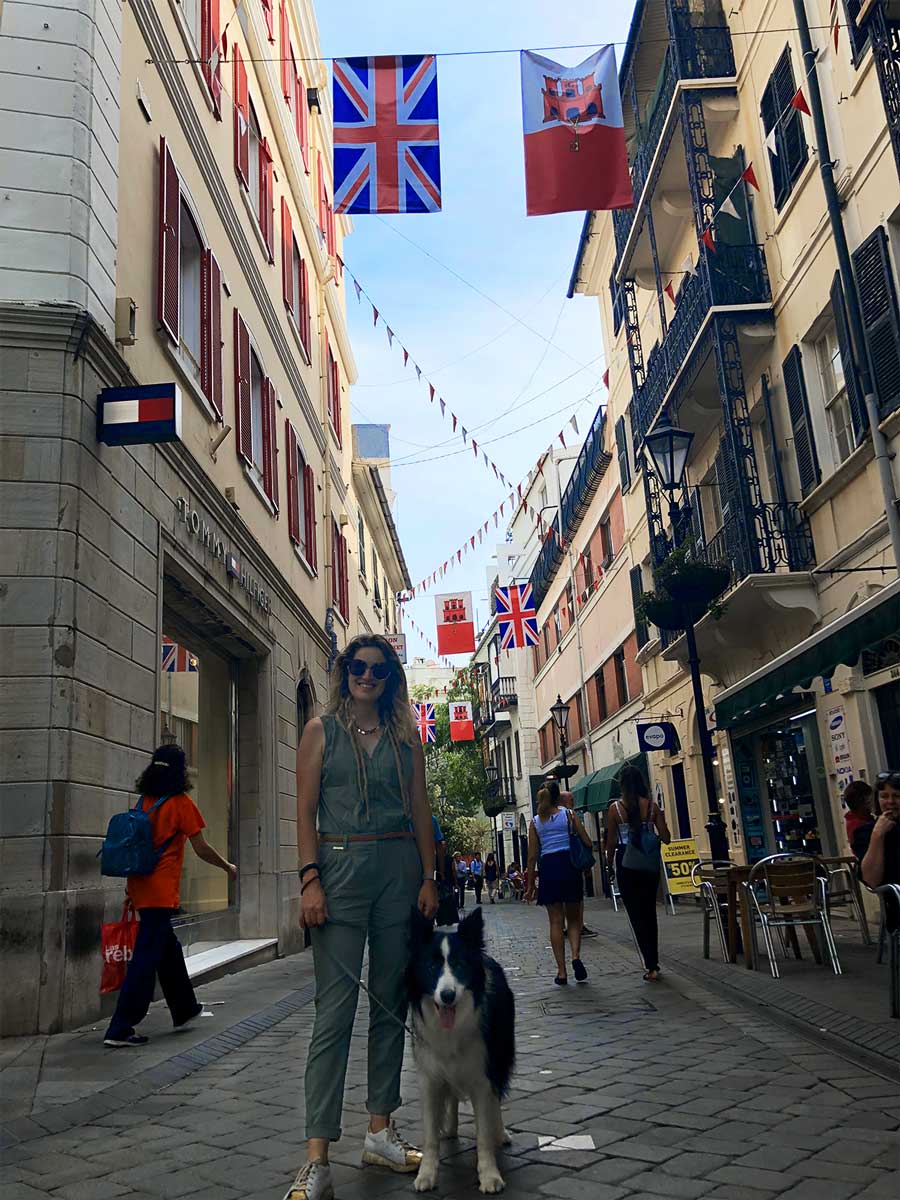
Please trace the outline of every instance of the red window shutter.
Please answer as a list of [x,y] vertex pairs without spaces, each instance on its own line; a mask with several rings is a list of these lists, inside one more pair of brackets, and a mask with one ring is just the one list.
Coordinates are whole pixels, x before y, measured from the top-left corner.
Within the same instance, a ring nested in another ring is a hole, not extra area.
[[221,323],[221,272],[215,257],[209,249],[205,249],[201,261],[201,389],[221,420],[223,413],[222,338]]
[[235,415],[237,430],[236,443],[238,456],[248,464],[252,464],[252,428],[249,332],[237,309],[234,309],[234,360],[235,388]]
[[335,247],[334,211],[331,202],[326,198],[326,247],[329,257],[334,257],[336,252]]
[[221,120],[221,54],[220,45],[221,39],[220,6],[219,0],[202,0],[201,15],[201,48],[202,72],[213,97],[214,113],[217,120]]
[[309,299],[309,289],[307,265],[305,259],[300,259],[299,304],[299,330],[301,339],[308,356],[311,356],[311,313]]
[[281,240],[283,297],[285,305],[296,321],[299,319],[299,314],[294,312],[293,250],[292,222],[286,198],[282,195],[281,202]]
[[315,478],[312,466],[307,464],[304,469],[303,477],[304,499],[304,511],[306,554],[307,561],[313,569],[317,570],[316,514],[315,487]]
[[296,113],[297,133],[304,165],[307,174],[309,174],[308,153],[308,127],[309,113],[306,92],[306,87],[302,76],[298,74],[297,79]]
[[260,145],[259,166],[260,175],[259,184],[259,204],[260,226],[268,250],[270,262],[274,262],[274,202],[273,179],[273,160],[267,139],[263,138]]
[[275,44],[274,27],[274,0],[262,0],[262,5],[270,44]]
[[285,100],[290,103],[289,61],[290,51],[290,40],[288,14],[285,0],[281,0],[280,9],[280,47],[281,69],[281,82],[282,90]]
[[180,250],[180,186],[178,173],[171,155],[168,150],[165,137],[161,137],[159,155],[159,209],[158,270],[158,322],[175,343],[179,342],[180,320],[180,287],[179,272]]
[[332,357],[330,365],[332,376],[332,399],[333,409],[332,420],[339,445],[342,441],[340,391],[340,376],[339,367],[337,361]]
[[247,74],[238,46],[234,44],[233,51],[234,126],[234,157],[236,173],[245,187],[249,188],[249,102]]
[[327,224],[327,212],[326,208],[327,202],[323,161],[321,150],[318,153],[318,167],[317,171],[318,179],[318,217],[319,227],[323,235],[326,236]]
[[300,482],[298,475],[298,446],[297,437],[290,420],[286,418],[285,427],[286,475],[288,530],[291,541],[296,545],[300,546]]
[[349,620],[349,584],[348,561],[348,545],[346,537],[340,534],[338,536],[339,568],[339,584],[338,607],[345,620]]
[[331,526],[331,556],[332,564],[330,593],[332,605],[339,608],[339,570],[338,566],[339,538],[339,534],[337,524],[332,517]]
[[264,379],[262,386],[262,443],[263,465],[263,490],[278,512],[279,496],[277,460],[276,390],[270,379]]

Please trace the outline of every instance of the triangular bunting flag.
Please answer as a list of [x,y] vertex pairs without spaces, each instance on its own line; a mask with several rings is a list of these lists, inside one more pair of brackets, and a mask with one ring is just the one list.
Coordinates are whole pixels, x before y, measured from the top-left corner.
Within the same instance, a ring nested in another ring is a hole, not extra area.
[[674,306],[676,302],[673,283],[670,281],[664,286],[664,291]]
[[465,444],[468,444],[468,432],[464,427],[460,427],[461,433]]
[[403,350],[403,364],[404,368],[407,366],[409,354],[405,347]]
[[433,384],[429,383],[429,390],[430,402],[433,403],[435,395],[435,389]]
[[452,420],[452,430],[455,434],[457,427],[458,421],[455,414],[451,414]]
[[475,458],[477,459],[478,455],[478,446],[477,441],[473,438],[472,442],[472,446]]
[[774,128],[766,135],[765,144],[770,154],[774,157],[778,157],[778,152],[776,140],[776,133]]
[[563,431],[560,431],[558,435],[559,440],[564,448],[567,448],[565,440]]
[[442,398],[439,399],[439,403],[441,411],[442,419],[445,415],[446,407],[445,401]]
[[421,368],[416,364],[414,364],[417,376],[417,380],[421,380],[421,374],[422,376]]
[[692,276],[696,274],[696,268],[692,260],[692,256],[688,254],[680,266],[679,270],[688,275]]
[[496,465],[492,461],[491,466],[495,475],[495,477],[499,477],[498,469]]
[[372,308],[373,314],[373,326],[377,326],[377,322],[379,317],[379,311],[373,304]]
[[740,219],[738,211],[729,195],[725,199],[720,206],[719,213],[729,216],[736,219]]
[[604,372],[602,378],[603,385],[608,391],[609,387],[609,381],[610,371],[608,367]]
[[479,544],[483,543],[482,542],[483,536],[483,531],[481,527],[479,527],[479,529],[477,533]]
[[574,414],[570,419],[570,423],[576,435],[580,434],[576,416]]
[[712,229],[707,227],[700,236],[700,241],[707,246],[712,253],[716,252]]
[[495,510],[493,517],[495,528],[498,527],[499,515],[497,511]]
[[392,347],[392,344],[394,336],[393,332],[390,327],[385,326],[389,344],[389,347]]
[[741,179],[753,187],[756,191],[760,191],[760,187],[753,168],[753,164],[749,163],[741,176]]
[[354,279],[353,281],[355,290],[357,297],[358,302],[360,301],[362,289],[360,284]]
[[484,461],[484,465],[489,468],[489,461],[486,452],[482,451],[482,456]]
[[797,91],[790,101],[790,106],[794,108],[808,116],[812,116],[801,87]]
[[475,537],[473,534],[470,539],[470,543],[473,550],[475,546]]

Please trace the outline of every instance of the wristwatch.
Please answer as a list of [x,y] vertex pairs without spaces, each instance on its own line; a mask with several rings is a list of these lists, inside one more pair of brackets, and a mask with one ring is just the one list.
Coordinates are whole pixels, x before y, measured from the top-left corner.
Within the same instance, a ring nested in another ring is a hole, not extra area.
[[433,870],[433,871],[423,873],[423,882],[426,881],[437,882],[437,872]]

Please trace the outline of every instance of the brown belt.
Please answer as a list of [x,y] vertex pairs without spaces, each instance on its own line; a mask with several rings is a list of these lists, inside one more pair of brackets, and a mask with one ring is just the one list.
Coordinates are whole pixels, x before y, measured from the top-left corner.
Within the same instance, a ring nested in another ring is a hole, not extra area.
[[408,832],[388,832],[379,834],[366,834],[337,836],[333,835],[320,835],[319,842],[334,843],[349,843],[372,842],[384,840],[413,839],[415,834]]

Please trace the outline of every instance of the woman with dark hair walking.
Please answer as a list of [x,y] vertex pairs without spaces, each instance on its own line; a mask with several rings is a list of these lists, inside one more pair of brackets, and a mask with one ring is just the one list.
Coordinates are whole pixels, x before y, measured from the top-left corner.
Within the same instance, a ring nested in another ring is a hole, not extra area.
[[426,792],[424,757],[413,720],[405,675],[397,654],[385,639],[370,634],[354,638],[336,660],[328,712],[306,724],[297,753],[298,823],[301,924],[311,932],[316,987],[315,1020],[305,1070],[307,1158],[284,1200],[332,1200],[334,1189],[328,1159],[329,1143],[340,1139],[343,1093],[366,943],[369,949],[368,1125],[362,1161],[400,1172],[414,1172],[421,1163],[422,1153],[400,1136],[390,1117],[399,1106],[407,1003],[404,975],[410,915],[415,906],[429,920],[438,910],[433,824]]
[[613,802],[609,808],[606,844],[608,868],[612,874],[613,866],[619,888],[645,967],[644,980],[656,983],[660,975],[656,903],[661,864],[659,843],[669,844],[671,837],[662,811],[649,796],[649,788],[640,769],[626,764],[619,773],[618,780],[622,798]]
[[140,918],[136,944],[103,1044],[115,1048],[147,1044],[148,1038],[135,1032],[135,1028],[148,1013],[157,977],[175,1026],[181,1028],[202,1012],[188,976],[181,946],[172,927],[172,918],[179,906],[181,877],[186,840],[200,859],[227,872],[232,881],[237,878],[237,869],[206,842],[202,831],[206,824],[198,808],[189,797],[185,753],[177,744],[158,747],[136,785],[144,812],[149,812],[155,848],[161,852],[156,866],[150,874],[128,876],[127,893]]
[[[561,804],[559,790],[544,786],[537,793],[537,812],[529,829],[527,882],[526,899],[530,901],[537,895],[538,904],[546,907],[549,921],[551,945],[557,968],[554,984],[565,987],[568,983],[565,950],[566,932],[570,944],[573,972],[578,983],[587,981],[587,971],[580,958],[583,899],[583,877],[571,862],[570,837],[573,832],[589,849],[591,843],[578,815]],[[540,860],[539,881],[536,888],[534,881]]]

